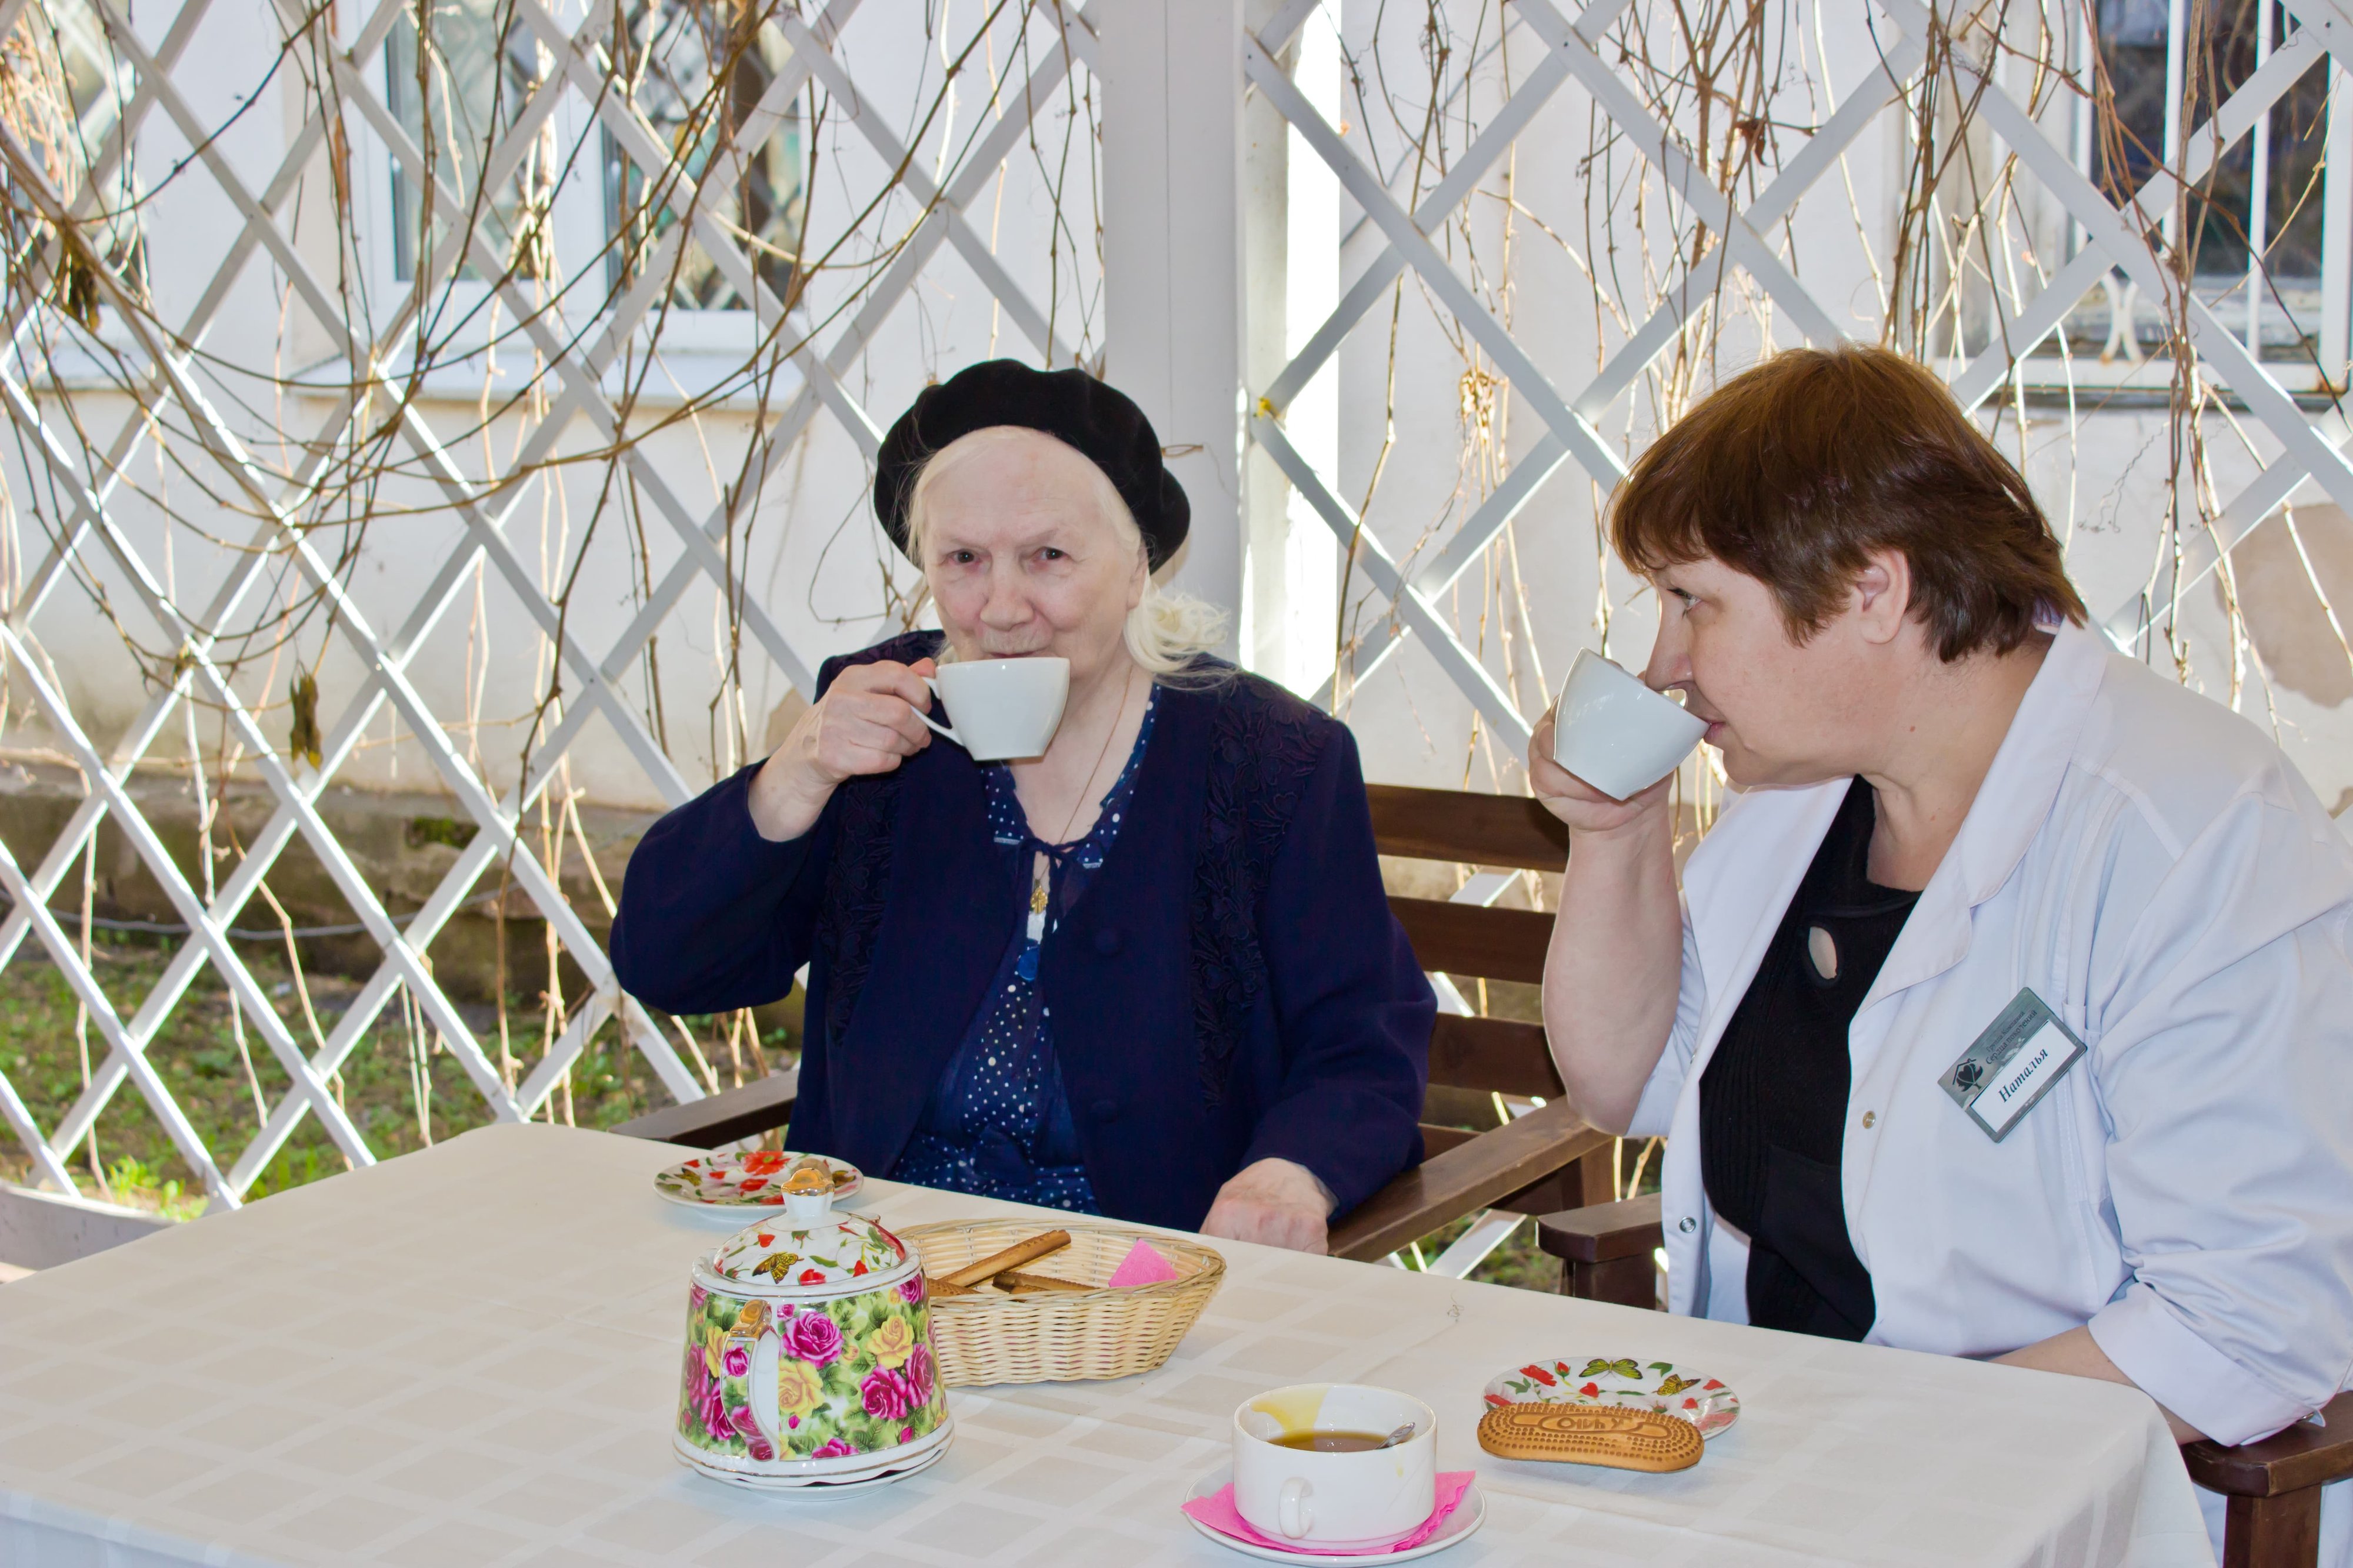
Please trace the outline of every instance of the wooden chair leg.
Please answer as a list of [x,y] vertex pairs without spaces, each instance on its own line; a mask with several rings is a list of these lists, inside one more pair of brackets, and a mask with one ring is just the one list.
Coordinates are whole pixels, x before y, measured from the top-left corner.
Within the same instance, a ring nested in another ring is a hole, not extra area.
[[2225,1544],[2221,1568],[2316,1568],[2318,1560],[2322,1489],[2315,1486],[2270,1497],[2231,1496],[2227,1500]]
[[1651,1310],[1656,1307],[1656,1271],[1653,1260],[1648,1254],[1594,1262],[1564,1259],[1560,1293],[1578,1298]]

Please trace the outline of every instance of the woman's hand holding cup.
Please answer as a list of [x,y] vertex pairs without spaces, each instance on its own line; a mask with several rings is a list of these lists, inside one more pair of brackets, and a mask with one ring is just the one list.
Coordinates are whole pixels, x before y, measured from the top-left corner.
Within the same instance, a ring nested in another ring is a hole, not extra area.
[[835,788],[849,778],[888,773],[930,744],[934,736],[921,716],[931,710],[933,697],[923,679],[937,673],[934,661],[926,658],[911,666],[883,659],[842,669],[823,698],[805,711],[752,783],[748,803],[755,828],[771,842],[799,837],[813,827]]
[[1567,771],[1554,759],[1556,709],[1543,715],[1532,737],[1527,756],[1532,791],[1544,807],[1567,825],[1573,834],[1607,834],[1631,825],[1651,812],[1664,810],[1673,780],[1672,773],[1622,801],[1609,796]]

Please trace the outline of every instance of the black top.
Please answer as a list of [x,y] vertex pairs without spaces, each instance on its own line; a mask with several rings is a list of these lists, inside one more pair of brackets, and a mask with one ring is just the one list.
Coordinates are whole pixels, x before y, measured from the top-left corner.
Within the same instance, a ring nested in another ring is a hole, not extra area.
[[1704,1186],[1715,1212],[1751,1237],[1746,1294],[1752,1324],[1860,1342],[1876,1316],[1871,1280],[1846,1232],[1841,1197],[1841,1156],[1851,1083],[1848,1030],[1919,896],[1881,887],[1868,879],[1868,855],[1875,822],[1874,792],[1858,776],[1823,840],[1704,1074],[1699,1109]]

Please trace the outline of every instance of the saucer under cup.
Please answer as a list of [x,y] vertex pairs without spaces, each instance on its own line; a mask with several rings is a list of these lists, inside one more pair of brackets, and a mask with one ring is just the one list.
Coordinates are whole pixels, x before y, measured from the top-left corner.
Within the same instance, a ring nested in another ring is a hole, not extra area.
[[[1276,1563],[1311,1565],[1314,1568],[1384,1568],[1445,1552],[1476,1532],[1483,1522],[1487,1505],[1476,1481],[1472,1480],[1458,1500],[1454,1510],[1429,1538],[1415,1546],[1398,1548],[1384,1545],[1362,1553],[1335,1553],[1330,1548],[1299,1549],[1264,1545],[1222,1532],[1187,1511],[1185,1518],[1201,1536],[1243,1556]],[[1230,1482],[1230,1472],[1220,1468],[1202,1477],[1190,1490],[1188,1501],[1212,1498]]]
[[948,661],[926,683],[945,707],[953,724],[944,724],[926,715],[923,721],[981,762],[1043,756],[1060,725],[1068,694],[1069,661],[1060,657],[1037,657]]
[[1614,799],[1623,800],[1655,784],[1680,764],[1705,733],[1707,724],[1670,698],[1651,689],[1638,677],[1589,649],[1580,652],[1568,675],[1555,716],[1554,761],[1578,779]]
[[[1436,1506],[1435,1413],[1409,1395],[1366,1384],[1297,1384],[1257,1395],[1236,1409],[1232,1428],[1234,1507],[1250,1526],[1273,1541],[1324,1550],[1376,1546],[1410,1532],[1428,1520]],[[1274,1438],[1313,1431],[1388,1434],[1410,1424],[1412,1436],[1391,1447],[1345,1453],[1283,1447]]]

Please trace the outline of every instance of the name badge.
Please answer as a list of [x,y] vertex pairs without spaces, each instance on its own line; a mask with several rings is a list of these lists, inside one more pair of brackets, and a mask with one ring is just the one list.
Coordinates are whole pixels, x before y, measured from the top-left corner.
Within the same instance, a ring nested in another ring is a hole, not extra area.
[[1940,1085],[1993,1142],[1999,1143],[2016,1124],[2085,1054],[2086,1047],[2031,989],[2023,989],[1939,1079]]

